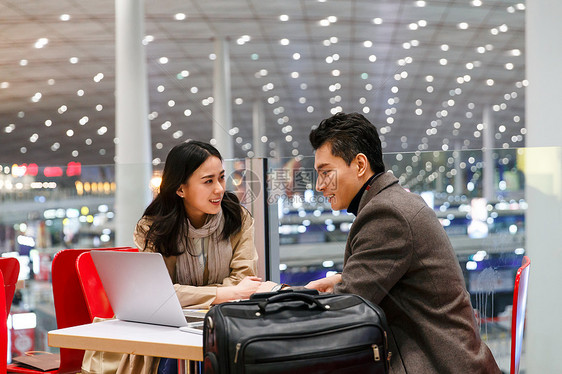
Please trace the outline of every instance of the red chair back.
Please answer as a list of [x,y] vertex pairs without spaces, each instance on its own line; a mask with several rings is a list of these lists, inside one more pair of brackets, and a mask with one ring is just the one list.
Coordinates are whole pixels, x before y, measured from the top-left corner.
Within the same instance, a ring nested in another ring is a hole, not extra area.
[[5,300],[6,318],[10,311],[12,303],[13,298],[15,291],[20,269],[20,265],[19,261],[15,258],[11,257],[7,257],[3,258],[0,258],[0,271],[3,275],[4,293]]
[[[66,249],[58,252],[54,257],[52,264],[52,285],[57,327],[59,329],[90,323],[89,315],[86,303],[78,279],[75,265],[77,257],[82,253],[90,251],[87,249]],[[68,373],[75,373],[81,370],[81,367],[84,351],[71,349],[60,348],[60,361],[59,374]]]
[[512,319],[511,338],[511,351],[510,374],[518,374],[519,372],[521,354],[522,346],[525,317],[527,297],[528,280],[530,267],[530,259],[524,255],[521,267],[518,270],[516,274],[513,299]]
[[[7,369],[7,346],[8,342],[7,319],[6,304],[5,292],[4,287],[0,287],[0,373],[5,373]],[[0,282],[4,284],[4,279],[0,271]]]
[[[88,310],[90,319],[93,322],[94,317],[109,318],[113,317],[114,313],[111,306],[96,269],[90,253],[86,252],[79,255],[76,261],[77,274]],[[136,252],[138,249],[130,247],[125,248],[119,248],[114,250]]]

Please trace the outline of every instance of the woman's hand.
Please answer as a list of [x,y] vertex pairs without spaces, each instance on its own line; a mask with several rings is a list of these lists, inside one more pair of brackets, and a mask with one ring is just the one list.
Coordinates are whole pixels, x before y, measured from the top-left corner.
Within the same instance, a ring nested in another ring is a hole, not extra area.
[[242,299],[247,299],[254,293],[256,293],[259,287],[262,283],[261,278],[253,276],[247,276],[240,281],[236,286],[217,287],[217,295],[215,299],[211,304],[219,304],[224,302]]
[[244,278],[239,284],[234,287],[238,296],[237,299],[248,299],[252,294],[257,292],[259,288],[262,283],[261,278],[253,276],[248,276]]
[[271,281],[267,281],[262,283],[261,284],[256,292],[257,293],[271,292],[272,288],[278,284],[276,283]]
[[309,282],[304,288],[316,289],[320,292],[330,292],[330,293],[334,291],[334,287],[336,284],[341,282],[341,274],[335,274],[335,275],[328,277]]

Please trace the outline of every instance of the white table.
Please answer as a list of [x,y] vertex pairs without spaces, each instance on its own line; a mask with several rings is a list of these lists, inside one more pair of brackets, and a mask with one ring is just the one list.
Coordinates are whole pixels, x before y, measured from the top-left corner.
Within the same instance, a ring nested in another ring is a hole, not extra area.
[[48,345],[54,347],[114,352],[173,358],[189,361],[203,361],[202,335],[180,331],[179,328],[115,320],[110,320],[101,322],[48,331]]

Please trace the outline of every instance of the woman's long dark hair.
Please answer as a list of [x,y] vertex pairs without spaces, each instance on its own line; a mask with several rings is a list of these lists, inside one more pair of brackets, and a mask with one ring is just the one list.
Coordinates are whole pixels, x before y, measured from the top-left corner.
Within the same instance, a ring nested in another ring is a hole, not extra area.
[[[175,256],[184,252],[177,245],[183,241],[187,245],[187,234],[188,227],[185,221],[188,219],[182,199],[176,193],[181,184],[186,183],[189,178],[209,157],[214,156],[223,161],[218,149],[207,143],[196,141],[190,141],[176,146],[169,152],[166,160],[159,193],[143,213],[143,217],[149,218],[152,222],[150,227],[146,234],[145,247],[151,242],[154,250],[166,256]],[[221,240],[228,240],[231,235],[236,233],[241,229],[242,217],[242,208],[238,199],[233,193],[225,191],[221,204],[225,222],[221,235]]]

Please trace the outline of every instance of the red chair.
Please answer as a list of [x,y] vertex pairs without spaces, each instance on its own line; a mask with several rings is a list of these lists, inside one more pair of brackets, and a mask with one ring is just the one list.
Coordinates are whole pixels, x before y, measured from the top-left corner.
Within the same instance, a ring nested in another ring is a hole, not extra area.
[[[6,302],[5,293],[4,287],[0,287],[0,373],[5,373],[7,369],[7,348],[8,342],[7,319],[7,314],[6,309],[10,307],[5,306]],[[4,283],[4,279],[0,271],[0,282]],[[11,305],[11,299],[10,302]]]
[[0,287],[0,373],[6,372],[7,368],[7,349],[8,341],[7,318],[10,312],[13,298],[19,274],[20,265],[18,260],[15,258],[6,257],[8,258],[0,258],[0,283],[5,287]]
[[15,291],[20,269],[20,265],[19,261],[15,258],[11,257],[7,257],[3,258],[0,258],[0,272],[2,273],[4,281],[3,280],[4,288],[5,299],[6,317],[9,315],[12,303],[13,298]]
[[[79,255],[76,261],[76,266],[77,274],[88,310],[91,322],[95,317],[106,318],[110,318],[114,316],[114,313],[111,306],[96,269],[90,253],[86,252]],[[115,249],[121,251],[126,251],[135,252],[139,250],[137,248],[127,247],[129,248]]]
[[[52,286],[56,320],[58,329],[91,323],[91,321],[88,309],[77,274],[76,263],[77,257],[82,253],[91,251],[89,249],[64,249],[55,254],[52,264]],[[84,350],[79,350],[60,348],[60,365],[58,370],[46,372],[24,369],[15,365],[8,365],[8,373],[22,373],[37,374],[41,373],[58,374],[73,374],[81,371],[81,367],[84,354]],[[100,248],[100,250],[110,250],[118,248]]]
[[521,267],[518,270],[516,274],[513,299],[512,319],[511,338],[511,351],[510,374],[518,374],[519,372],[522,346],[526,307],[527,297],[528,280],[530,267],[530,259],[524,255]]

